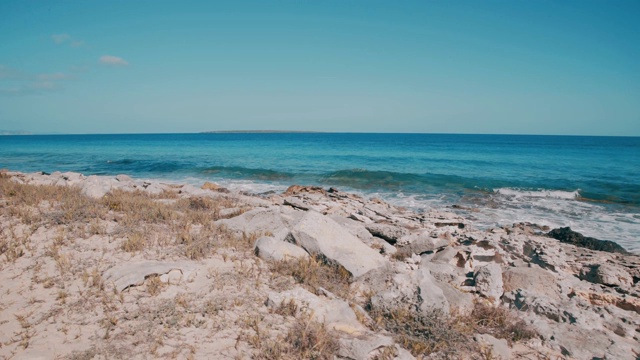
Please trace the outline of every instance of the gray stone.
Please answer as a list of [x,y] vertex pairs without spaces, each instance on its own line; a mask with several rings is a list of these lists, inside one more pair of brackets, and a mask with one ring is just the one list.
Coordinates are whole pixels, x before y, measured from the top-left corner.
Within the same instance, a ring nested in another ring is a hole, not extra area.
[[491,359],[502,360],[507,360],[511,359],[511,350],[506,339],[498,339],[490,335],[486,334],[478,334],[474,337],[482,347],[485,347],[485,354],[491,354]]
[[319,297],[298,286],[293,289],[279,293],[274,292],[269,293],[266,305],[271,308],[276,308],[289,301],[293,301],[297,306],[299,310],[304,311],[310,314],[314,320],[324,324],[328,328],[355,335],[360,335],[369,332],[357,319],[356,315],[346,301],[336,298]]
[[495,263],[491,263],[480,267],[474,272],[474,278],[477,291],[484,296],[491,300],[496,301],[500,299],[504,292],[503,288],[502,271],[501,266]]
[[547,296],[553,299],[559,299],[559,295],[556,277],[550,272],[539,267],[539,266],[534,265],[530,267],[512,267],[505,270],[502,275],[504,292],[508,292],[519,289],[526,290],[538,294]]
[[[287,228],[292,213],[282,213],[280,207],[273,207],[268,209],[260,208],[251,210],[233,218],[218,220],[216,224],[225,226],[227,229],[239,234],[250,234],[271,235],[275,234],[282,229]],[[291,210],[297,212],[302,211]],[[290,218],[285,219],[286,216]]]
[[628,287],[633,285],[633,280],[630,274],[620,266],[605,263],[600,265],[593,265],[584,269],[580,274],[580,278],[594,283],[609,286],[623,286]]
[[94,175],[90,176],[81,183],[81,192],[86,196],[98,199],[103,197],[105,195],[111,190],[112,186],[110,179],[106,179],[98,176]]
[[394,244],[401,238],[409,234],[409,231],[405,228],[389,224],[369,223],[370,224],[365,224],[365,228],[373,235],[381,238],[389,242],[389,243]]
[[356,278],[372,270],[381,268],[387,266],[389,262],[377,252],[366,245],[356,237],[351,234],[330,218],[316,212],[308,211],[301,220],[292,230],[292,235],[296,242],[311,254],[320,255],[327,259],[340,265],[348,271]]
[[340,348],[338,352],[338,356],[347,359],[352,359],[356,360],[363,359],[368,359],[372,358],[371,354],[377,351],[378,349],[395,345],[393,339],[387,336],[380,334],[368,334],[356,337],[340,337],[339,342]]
[[[161,275],[170,273],[173,269],[181,272],[184,279],[188,278],[192,272],[197,269],[196,264],[190,261],[172,262],[150,261],[137,262],[120,264],[113,267],[106,271],[103,276],[106,282],[111,283],[115,286],[116,290],[121,291],[129,287],[143,284],[146,278],[151,275]],[[175,274],[170,277],[175,279]]]
[[287,242],[277,240],[272,237],[267,236],[263,236],[256,241],[255,246],[255,252],[257,256],[267,261],[274,261],[289,260],[307,258],[309,257],[308,253],[303,249],[297,246]]
[[473,310],[475,305],[474,300],[474,296],[471,294],[458,289],[447,283],[439,281],[436,281],[437,286],[442,290],[444,296],[448,303],[451,310],[456,312],[461,315],[466,315],[470,314]]
[[417,272],[418,296],[419,296],[420,306],[421,310],[426,311],[433,308],[441,310],[445,313],[449,313],[450,307],[442,289],[438,285],[438,283],[427,268],[420,268]]
[[397,242],[396,246],[401,253],[414,254],[420,254],[431,251],[435,251],[449,245],[449,240],[437,236],[433,236],[428,232],[422,232],[404,236]]

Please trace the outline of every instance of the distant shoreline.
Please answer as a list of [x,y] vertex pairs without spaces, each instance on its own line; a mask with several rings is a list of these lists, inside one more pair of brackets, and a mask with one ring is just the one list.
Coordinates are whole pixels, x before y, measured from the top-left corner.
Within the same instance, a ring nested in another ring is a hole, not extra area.
[[327,132],[315,131],[305,131],[285,130],[222,130],[218,131],[204,131],[199,133],[255,133],[325,133]]

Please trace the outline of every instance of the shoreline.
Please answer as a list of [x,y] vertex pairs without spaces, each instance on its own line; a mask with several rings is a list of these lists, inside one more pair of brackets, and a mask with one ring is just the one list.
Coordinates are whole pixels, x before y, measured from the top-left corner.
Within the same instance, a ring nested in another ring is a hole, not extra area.
[[[434,354],[470,357],[490,354],[495,358],[575,358],[608,357],[634,360],[639,343],[640,315],[640,256],[590,250],[551,239],[537,225],[521,223],[484,230],[456,214],[435,210],[419,213],[331,188],[291,186],[284,192],[262,197],[236,193],[209,182],[200,187],[133,179],[126,175],[98,177],[75,173],[29,174],[8,171],[0,174],[0,220],[1,224],[0,289],[5,295],[0,303],[1,339],[0,355],[26,357],[130,353],[134,358],[152,354],[156,357],[230,358],[251,356],[277,350],[284,358],[309,357],[309,349],[286,341],[299,331],[294,324],[305,321],[326,353],[356,359],[388,353],[391,358],[410,359],[429,348]],[[460,324],[484,316],[509,320],[495,328],[478,327],[445,334],[452,347],[438,350],[433,343],[393,325],[401,310],[414,314],[405,320],[417,331],[452,331]],[[497,328],[513,329],[508,335]]]

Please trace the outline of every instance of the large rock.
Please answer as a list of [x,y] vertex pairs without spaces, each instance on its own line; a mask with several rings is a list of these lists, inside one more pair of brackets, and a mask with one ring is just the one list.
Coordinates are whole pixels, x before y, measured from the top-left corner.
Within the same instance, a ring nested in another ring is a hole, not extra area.
[[436,280],[427,268],[420,268],[417,272],[417,277],[419,300],[421,301],[420,306],[421,310],[426,311],[433,308],[441,310],[445,313],[449,313],[450,307],[449,303],[443,291],[439,286]]
[[394,348],[394,360],[414,360],[415,358],[409,352],[398,345],[388,336],[380,334],[368,334],[355,337],[344,336],[339,339],[340,348],[338,352],[338,359],[345,359],[359,360],[364,359],[377,359],[382,358],[382,352],[388,348]]
[[499,264],[492,263],[479,267],[475,272],[474,277],[476,288],[478,292],[489,299],[496,301],[500,299],[504,292],[503,287],[502,270]]
[[107,179],[103,177],[93,175],[90,176],[81,183],[81,192],[86,196],[98,199],[103,197],[105,195],[111,190],[113,185],[111,179]]
[[630,274],[625,270],[622,267],[610,264],[596,264],[598,265],[593,265],[586,268],[581,272],[580,278],[591,282],[608,286],[629,286],[633,285],[633,280]]
[[370,224],[365,224],[365,228],[373,235],[381,238],[387,241],[391,244],[395,244],[399,239],[409,234],[408,230],[405,228],[389,224],[369,223]]
[[291,209],[290,207],[274,207],[266,209],[261,208],[248,211],[236,217],[219,220],[215,223],[221,225],[234,232],[240,234],[253,234],[268,235],[275,234],[284,229],[290,228],[300,219],[305,212]]
[[485,334],[478,334],[473,338],[475,338],[487,354],[491,354],[491,359],[502,360],[507,360],[511,359],[511,350],[506,339],[497,339],[491,335]]
[[268,307],[276,309],[283,304],[293,301],[299,310],[309,313],[315,321],[322,323],[328,328],[355,335],[361,335],[368,332],[367,328],[359,322],[355,313],[348,303],[340,299],[314,295],[308,291],[298,286],[293,289],[279,293],[273,292],[269,294],[266,304]]
[[308,253],[303,249],[293,244],[283,241],[276,240],[275,238],[267,236],[263,236],[256,241],[255,246],[255,252],[257,256],[267,261],[276,261],[298,259],[309,257]]
[[372,270],[384,267],[389,263],[377,252],[366,245],[339,225],[334,221],[328,217],[309,210],[292,230],[292,235],[296,242],[311,254],[319,255],[332,262],[339,264],[352,274],[352,276],[357,278]]
[[514,290],[521,289],[537,294],[545,295],[553,299],[559,299],[557,280],[552,273],[535,265],[530,267],[514,267],[506,269],[503,273],[502,276],[504,292],[509,292]]
[[151,275],[163,275],[168,274],[175,270],[181,272],[181,278],[187,279],[197,268],[195,263],[188,261],[173,262],[151,261],[136,262],[120,264],[111,268],[104,273],[103,277],[107,283],[112,283],[119,292],[129,287],[143,284],[146,278]]
[[613,241],[594,239],[596,238],[586,237],[579,233],[572,230],[568,227],[552,229],[547,235],[564,243],[572,244],[579,247],[608,252],[612,252],[625,254],[629,253],[621,246]]
[[438,236],[437,235],[433,236],[428,232],[422,232],[404,236],[395,244],[399,252],[405,254],[417,254],[419,255],[426,252],[435,251],[449,245],[449,240]]

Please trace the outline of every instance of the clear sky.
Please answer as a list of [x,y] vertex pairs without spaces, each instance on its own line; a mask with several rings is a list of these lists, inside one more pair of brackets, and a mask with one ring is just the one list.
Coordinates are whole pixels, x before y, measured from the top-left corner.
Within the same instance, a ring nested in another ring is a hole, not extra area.
[[538,1],[376,1],[372,0],[272,1],[28,1],[4,0],[0,2],[0,130],[23,130],[39,133],[195,132],[213,130],[273,129],[360,132],[413,132],[625,135],[640,136],[640,1]]

